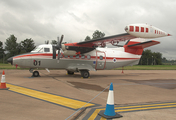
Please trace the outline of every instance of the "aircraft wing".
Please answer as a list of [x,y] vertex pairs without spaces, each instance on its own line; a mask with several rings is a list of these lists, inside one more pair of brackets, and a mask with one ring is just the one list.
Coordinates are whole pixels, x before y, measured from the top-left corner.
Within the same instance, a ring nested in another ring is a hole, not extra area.
[[128,33],[122,33],[124,34],[120,34],[111,36],[105,37],[98,39],[86,41],[81,42],[77,43],[78,45],[82,46],[91,47],[95,47],[102,46],[102,47],[109,43],[113,44],[111,45],[117,45],[120,41],[124,41],[135,38],[137,37],[131,35]]
[[83,54],[89,52],[93,50],[97,47],[99,46],[104,47],[106,46],[106,44],[110,43],[115,46],[118,46],[118,44],[120,41],[124,41],[135,38],[137,37],[131,35],[128,33],[124,33],[122,34],[121,34],[105,37],[98,39],[86,41],[81,42],[77,43],[68,43],[64,44],[65,48],[64,54],[71,55],[75,55],[73,54],[69,54],[69,51],[75,51],[77,55],[78,54]]

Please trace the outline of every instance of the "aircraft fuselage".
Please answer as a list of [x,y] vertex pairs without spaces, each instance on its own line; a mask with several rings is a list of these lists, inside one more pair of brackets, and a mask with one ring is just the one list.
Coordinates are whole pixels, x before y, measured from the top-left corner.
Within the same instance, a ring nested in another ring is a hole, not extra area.
[[85,54],[79,55],[63,55],[61,52],[61,55],[60,60],[54,59],[53,58],[53,54],[49,52],[50,53],[45,52],[37,53],[33,52],[25,54],[20,55],[13,57],[13,65],[17,65],[22,68],[41,68],[60,69],[64,69],[75,72],[76,70],[77,72],[77,67],[81,66],[80,67],[88,65],[89,66],[88,69],[91,70],[98,70],[111,69],[120,67],[125,66],[138,64],[141,55],[136,55],[125,52],[123,47],[119,48],[98,48],[92,51]]

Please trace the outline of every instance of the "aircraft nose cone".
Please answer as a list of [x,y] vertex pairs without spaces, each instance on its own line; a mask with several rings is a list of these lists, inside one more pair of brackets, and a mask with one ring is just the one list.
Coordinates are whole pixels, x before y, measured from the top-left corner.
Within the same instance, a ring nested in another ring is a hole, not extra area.
[[12,64],[10,65],[13,65],[13,57],[11,57],[7,59],[7,62]]

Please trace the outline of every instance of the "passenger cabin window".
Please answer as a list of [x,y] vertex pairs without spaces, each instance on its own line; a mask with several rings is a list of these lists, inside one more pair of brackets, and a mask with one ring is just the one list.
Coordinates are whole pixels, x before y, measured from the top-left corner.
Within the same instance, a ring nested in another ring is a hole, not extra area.
[[44,48],[44,52],[50,52],[50,48]]
[[73,58],[73,56],[70,56],[70,58]]
[[79,59],[79,55],[76,55],[76,59]]
[[84,59],[86,57],[83,55],[81,55],[81,58]]
[[100,60],[103,60],[103,56],[100,56]]
[[91,59],[91,56],[89,55],[87,55],[87,59]]

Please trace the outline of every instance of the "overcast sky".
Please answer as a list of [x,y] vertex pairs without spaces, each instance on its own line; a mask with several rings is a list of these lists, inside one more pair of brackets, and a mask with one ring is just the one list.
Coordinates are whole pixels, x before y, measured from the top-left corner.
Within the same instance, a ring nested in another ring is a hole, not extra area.
[[167,57],[167,59],[176,59],[176,34],[176,0],[0,0],[0,39],[3,43],[13,33],[17,38],[18,43],[23,40],[27,38],[31,38],[35,41],[36,45],[43,44],[47,40],[56,40],[57,36],[61,36],[61,34],[64,34],[64,41],[71,42],[78,42],[84,40],[87,35],[91,36],[95,30],[99,30],[103,32],[108,36],[122,33],[126,33],[124,29],[126,25],[136,23],[146,23],[154,26],[160,29],[173,35],[173,36],[154,39],[162,42],[158,45],[147,48],[157,52],[161,52],[163,55],[163,57]]

